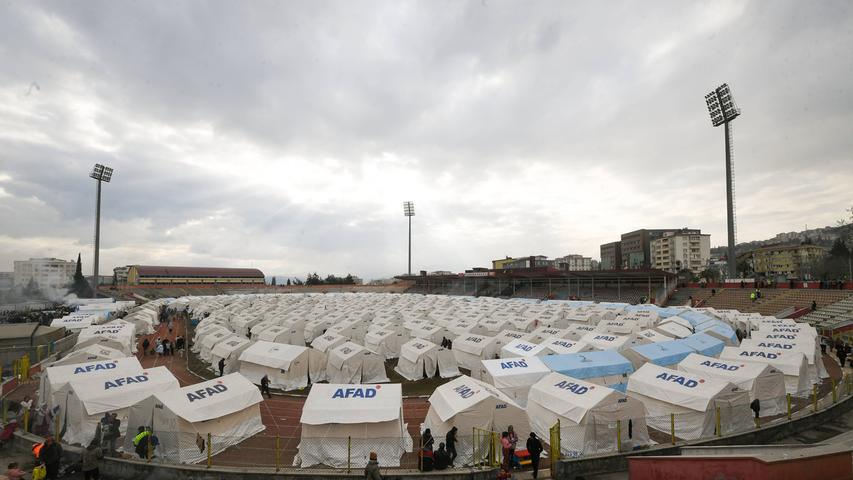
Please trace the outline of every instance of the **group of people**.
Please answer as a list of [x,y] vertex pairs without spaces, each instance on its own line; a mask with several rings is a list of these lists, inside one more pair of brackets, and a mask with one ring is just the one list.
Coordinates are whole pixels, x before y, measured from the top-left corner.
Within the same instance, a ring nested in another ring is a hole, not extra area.
[[439,470],[443,470],[454,467],[454,462],[458,455],[456,449],[458,428],[454,427],[445,435],[445,442],[439,442],[438,450],[434,451],[435,440],[429,428],[425,429],[422,438],[422,456],[421,469],[425,471],[432,469]]
[[762,294],[760,289],[756,287],[750,294],[750,298],[752,302],[754,302],[762,298]]
[[151,352],[160,356],[174,356],[176,349],[180,354],[185,347],[185,341],[183,337],[178,335],[173,343],[169,338],[157,337],[154,342],[152,350],[152,344],[148,338],[145,338],[142,343],[143,351],[143,355],[147,355]]

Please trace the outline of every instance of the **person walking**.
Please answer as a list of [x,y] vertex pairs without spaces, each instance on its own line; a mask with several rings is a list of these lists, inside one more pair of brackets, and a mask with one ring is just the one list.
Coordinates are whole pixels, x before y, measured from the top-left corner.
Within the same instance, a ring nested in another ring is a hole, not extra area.
[[117,413],[113,412],[110,417],[107,433],[107,453],[111,456],[116,456],[116,443],[121,434],[120,429],[121,420],[118,418]]
[[526,447],[530,456],[531,462],[533,469],[533,479],[536,480],[538,476],[539,463],[541,454],[543,450],[542,442],[538,438],[535,433],[531,432],[529,437],[526,443]]
[[270,381],[268,377],[268,375],[264,374],[264,375],[261,379],[260,383],[261,387],[261,393],[266,395],[268,399],[271,398],[271,394],[269,389],[269,385]]
[[429,428],[424,431],[422,438],[422,444],[424,450],[432,452],[434,448],[434,439]]
[[150,347],[150,340],[146,337],[142,342],[143,356],[147,356],[149,347]]
[[52,435],[48,434],[45,438],[44,444],[39,452],[39,460],[44,463],[46,470],[46,479],[51,480],[57,480],[58,478],[60,463],[62,455],[62,448],[54,439]]
[[99,461],[103,456],[102,452],[95,442],[91,442],[82,453],[81,458],[81,466],[85,480],[99,480]]
[[509,458],[509,454],[511,446],[508,436],[508,432],[504,431],[501,435],[501,442],[503,461],[502,459],[501,467],[505,472],[509,472],[511,468],[511,464]]
[[837,350],[837,357],[842,368],[845,366],[846,358],[849,352],[849,348],[846,344],[842,343],[842,344]]
[[447,452],[449,456],[449,465],[452,469],[454,466],[454,462],[457,456],[458,456],[456,448],[457,438],[457,433],[458,429],[455,425],[447,434],[445,438],[446,444]]
[[811,311],[816,311],[817,309],[817,304],[815,300],[813,300],[811,306]]
[[224,376],[225,362],[224,358],[221,358],[218,363],[219,374],[220,378],[222,376]]
[[365,468],[364,472],[364,476],[366,480],[382,480],[382,476],[380,472],[377,456],[376,452],[370,452],[369,456],[369,460]]

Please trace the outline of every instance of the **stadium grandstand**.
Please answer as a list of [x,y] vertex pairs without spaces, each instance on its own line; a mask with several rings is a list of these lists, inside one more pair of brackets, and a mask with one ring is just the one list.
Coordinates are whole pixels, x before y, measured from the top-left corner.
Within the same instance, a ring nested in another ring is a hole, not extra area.
[[152,266],[134,265],[129,268],[127,280],[128,285],[180,285],[203,284],[265,284],[265,279],[263,272],[258,269],[250,268],[221,268],[199,267]]
[[475,275],[467,274],[433,275],[426,274],[395,277],[413,283],[406,293],[437,294],[471,296],[485,296],[505,298],[526,298],[560,300],[589,300],[603,302],[643,303],[647,300],[662,305],[675,288],[677,275],[661,270],[655,270],[569,271],[547,267],[543,268],[497,269],[478,271]]
[[[734,309],[742,312],[757,313],[784,318],[801,317],[818,327],[815,321],[832,317],[826,309],[840,302],[850,301],[853,296],[853,289],[835,290],[811,288],[760,288],[761,296],[753,301],[750,294],[755,290],[752,286],[738,287],[695,287],[680,288],[670,297],[668,305],[677,306],[687,305],[692,297],[693,307],[708,307],[718,309]],[[807,314],[811,311],[812,301],[817,308],[815,315]],[[837,308],[843,308],[843,303]]]

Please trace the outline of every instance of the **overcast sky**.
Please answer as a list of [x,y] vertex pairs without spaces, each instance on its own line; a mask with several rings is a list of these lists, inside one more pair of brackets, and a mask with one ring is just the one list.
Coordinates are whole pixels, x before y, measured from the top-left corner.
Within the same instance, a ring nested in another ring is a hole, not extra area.
[[582,254],[598,258],[600,245],[638,228],[694,227],[711,234],[712,245],[725,244],[724,132],[711,126],[702,96],[727,81],[743,113],[734,125],[739,242],[767,238],[779,232],[833,224],[853,202],[853,5],[850,1],[676,2],[459,1],[110,2],[1,2],[0,15],[0,270],[11,270],[13,260],[46,255],[74,259],[78,251],[91,269],[95,183],[87,175],[96,161],[116,168],[112,183],[104,186],[101,273],[124,264],[256,266],[269,275],[356,274],[368,279],[405,272],[407,226],[401,202],[414,200],[413,269],[461,271],[505,256]]

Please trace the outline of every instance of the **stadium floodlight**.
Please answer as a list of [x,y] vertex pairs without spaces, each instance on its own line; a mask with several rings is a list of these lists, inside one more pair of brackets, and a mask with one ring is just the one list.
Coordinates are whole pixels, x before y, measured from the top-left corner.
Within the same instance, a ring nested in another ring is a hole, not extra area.
[[110,183],[113,172],[112,168],[96,163],[93,169],[89,176],[97,181],[96,206],[95,229],[94,249],[93,274],[92,286],[94,295],[97,296],[99,280],[99,254],[100,232],[101,187],[102,182]]
[[733,158],[733,151],[730,122],[740,115],[740,110],[736,105],[728,85],[724,83],[714,90],[705,95],[705,99],[713,127],[724,125],[725,129],[726,171],[727,201],[727,213],[728,247],[727,252],[728,278],[735,278],[737,273],[736,268],[735,248],[736,238],[735,197]]
[[411,218],[415,215],[413,201],[407,201],[403,203],[404,209],[404,214],[408,219],[408,275],[411,276]]

